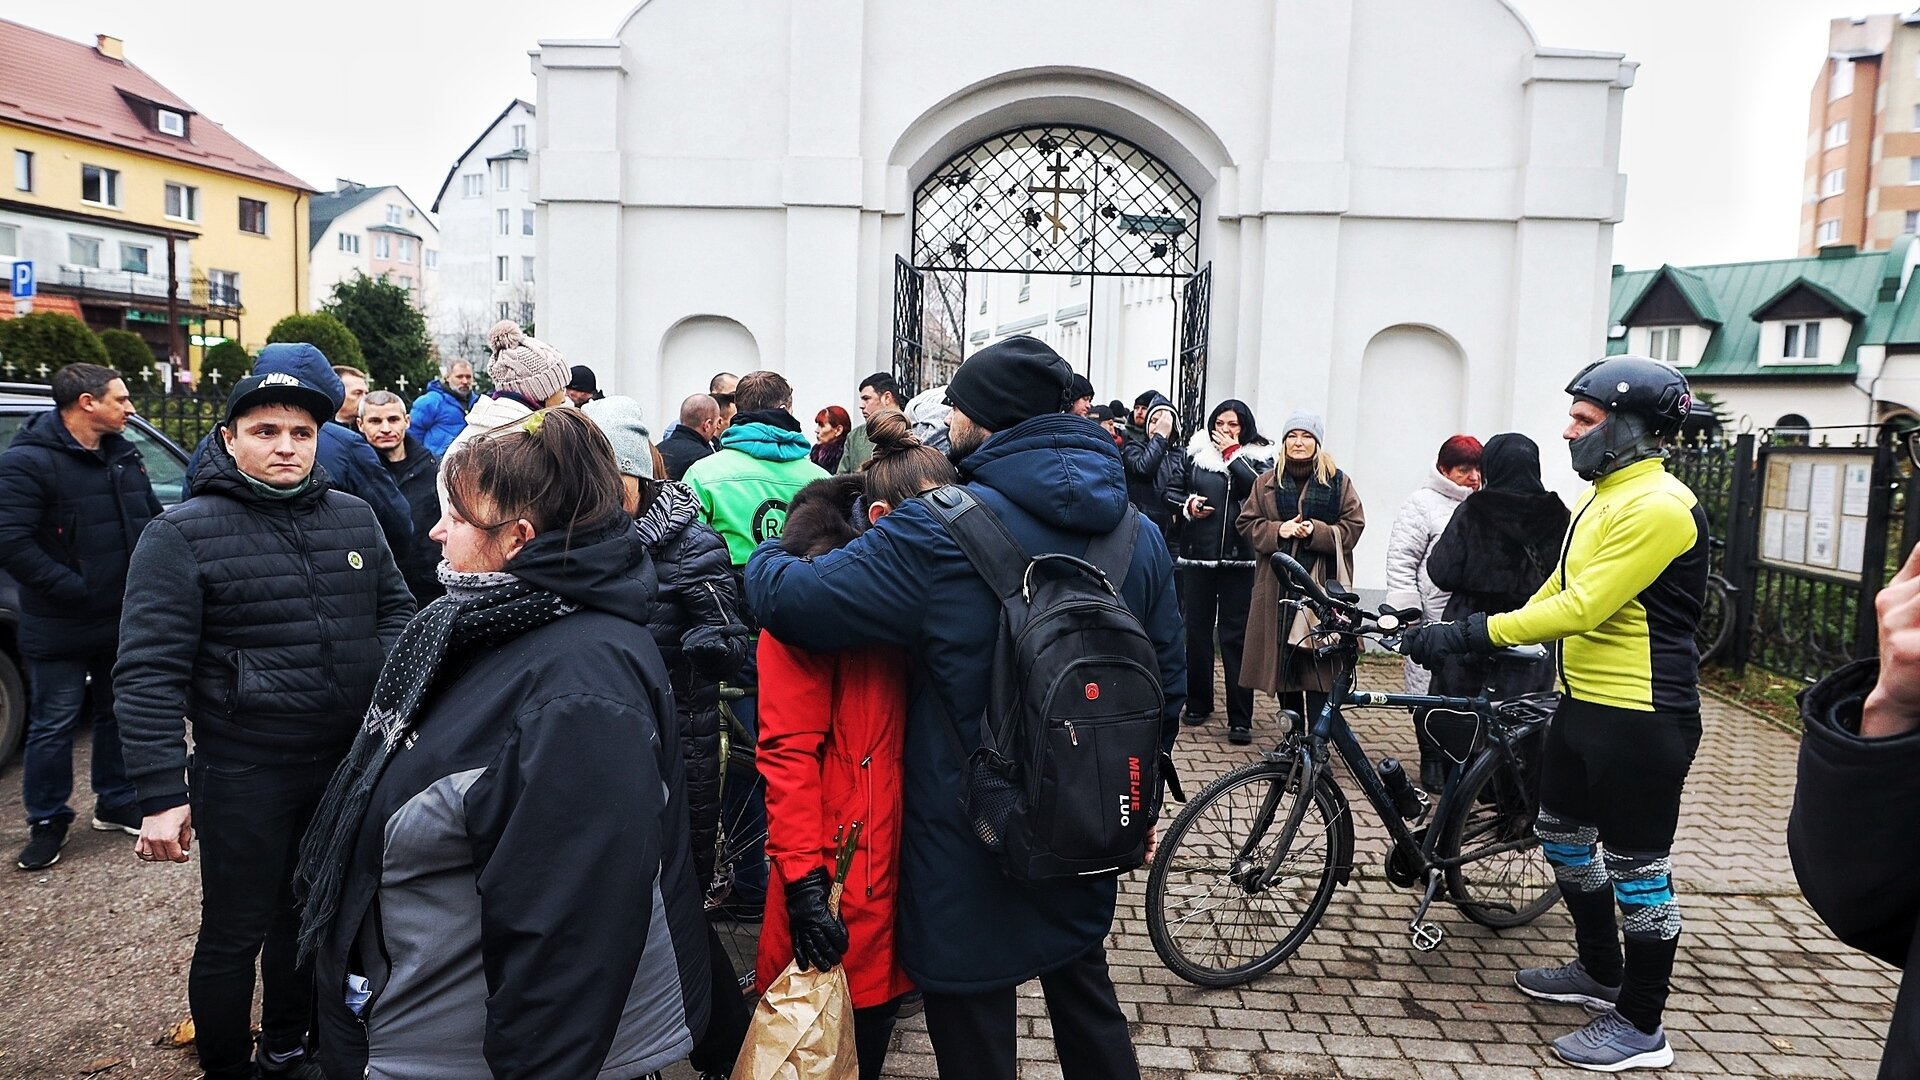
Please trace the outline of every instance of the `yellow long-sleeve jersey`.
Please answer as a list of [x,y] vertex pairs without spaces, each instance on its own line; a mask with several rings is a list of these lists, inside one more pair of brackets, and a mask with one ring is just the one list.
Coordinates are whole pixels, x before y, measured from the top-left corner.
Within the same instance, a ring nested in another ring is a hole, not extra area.
[[1602,477],[1578,505],[1555,572],[1523,608],[1490,618],[1487,629],[1494,644],[1507,646],[1562,640],[1561,673],[1567,692],[1578,700],[1637,711],[1688,712],[1698,710],[1698,651],[1693,637],[1701,616],[1708,573],[1708,525],[1697,498],[1681,481],[1667,473],[1661,460],[1649,458]]

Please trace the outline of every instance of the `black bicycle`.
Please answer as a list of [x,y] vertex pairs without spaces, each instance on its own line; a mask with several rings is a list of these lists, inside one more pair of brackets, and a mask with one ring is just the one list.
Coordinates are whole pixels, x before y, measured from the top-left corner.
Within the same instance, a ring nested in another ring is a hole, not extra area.
[[[1338,660],[1330,701],[1305,731],[1213,782],[1181,811],[1162,838],[1147,881],[1147,925],[1154,948],[1167,967],[1189,983],[1216,988],[1244,983],[1282,964],[1309,938],[1339,885],[1351,880],[1355,840],[1351,808],[1336,779],[1328,751],[1336,750],[1393,838],[1384,873],[1397,886],[1422,890],[1408,929],[1415,949],[1438,948],[1445,931],[1425,918],[1434,900],[1444,896],[1474,922],[1498,929],[1532,922],[1555,903],[1560,891],[1533,832],[1538,798],[1538,743],[1558,698],[1549,692],[1495,704],[1488,699],[1355,691],[1354,673],[1364,638],[1389,641],[1419,615],[1417,611],[1364,612],[1351,594],[1330,595],[1286,554],[1275,554],[1273,568],[1298,589],[1298,599],[1319,617],[1314,655]],[[1377,769],[1344,718],[1346,707],[1424,709],[1428,725],[1456,762],[1436,803],[1430,804],[1396,765]],[[1497,651],[1496,664],[1539,664],[1549,657],[1546,649],[1533,646]]]
[[733,703],[754,694],[754,688],[722,684],[719,691],[721,775],[718,797],[722,810],[717,830],[713,877],[704,888],[704,908],[717,930],[744,992],[752,992],[760,928],[758,910],[751,904],[741,904],[733,894],[740,879],[766,881],[767,868],[764,847],[768,835],[764,809],[749,798],[729,798],[729,791],[764,792],[765,781],[758,771],[754,736],[734,712]]
[[[1726,651],[1731,642],[1736,619],[1735,598],[1736,588],[1717,570],[1709,574],[1701,617],[1694,634],[1702,665],[1726,659]],[[1717,552],[1724,551],[1726,541],[1710,537],[1710,546]]]

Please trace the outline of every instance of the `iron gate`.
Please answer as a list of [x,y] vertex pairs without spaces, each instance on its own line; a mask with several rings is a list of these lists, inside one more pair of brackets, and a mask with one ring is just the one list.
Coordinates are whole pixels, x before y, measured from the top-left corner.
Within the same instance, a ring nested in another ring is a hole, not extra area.
[[1182,288],[1176,400],[1182,433],[1190,433],[1199,429],[1205,418],[1206,406],[1205,400],[1210,314],[1211,263],[1207,263]]
[[921,390],[920,379],[922,354],[923,275],[903,258],[896,255],[893,323],[892,358],[893,373],[904,400],[909,400]]

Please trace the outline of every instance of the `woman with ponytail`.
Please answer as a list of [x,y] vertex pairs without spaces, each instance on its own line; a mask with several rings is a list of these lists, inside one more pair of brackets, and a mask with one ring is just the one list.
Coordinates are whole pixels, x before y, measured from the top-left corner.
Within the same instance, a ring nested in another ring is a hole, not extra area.
[[388,658],[358,737],[332,781],[303,843],[296,883],[303,905],[300,947],[315,972],[321,1055],[331,1076],[635,1077],[687,1057],[707,1021],[709,988],[706,934],[690,855],[681,759],[668,675],[646,626],[656,582],[645,544],[622,507],[622,485],[609,440],[578,410],[551,407],[467,440],[450,451],[443,476],[447,506],[432,535],[444,547],[439,579],[448,591],[414,618]]
[[[860,1077],[872,1080],[880,1075],[901,997],[913,989],[894,953],[894,923],[901,808],[901,772],[909,660],[896,649],[878,647],[838,653],[813,653],[784,645],[763,629],[758,650],[761,697],[758,767],[766,779],[770,887],[758,955],[758,981],[763,990],[791,961],[819,970],[844,963],[853,998]],[[919,443],[901,411],[878,411],[865,425],[874,453],[861,472],[812,482],[793,498],[779,543],[786,551],[811,558],[843,546],[908,499],[958,480],[944,453]],[[837,919],[828,912],[826,900],[836,839],[857,821],[862,825]]]

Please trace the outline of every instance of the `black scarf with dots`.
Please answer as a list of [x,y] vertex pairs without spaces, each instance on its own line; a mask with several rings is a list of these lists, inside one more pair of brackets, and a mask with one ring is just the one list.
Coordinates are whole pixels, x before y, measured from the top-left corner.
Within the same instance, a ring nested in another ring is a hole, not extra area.
[[311,959],[336,916],[344,874],[374,790],[392,754],[409,744],[427,698],[448,658],[509,641],[578,609],[577,605],[507,574],[458,574],[442,564],[441,579],[450,591],[421,610],[406,627],[380,673],[364,723],[346,757],[336,771],[303,839],[294,885],[303,905],[299,945],[301,962]]

